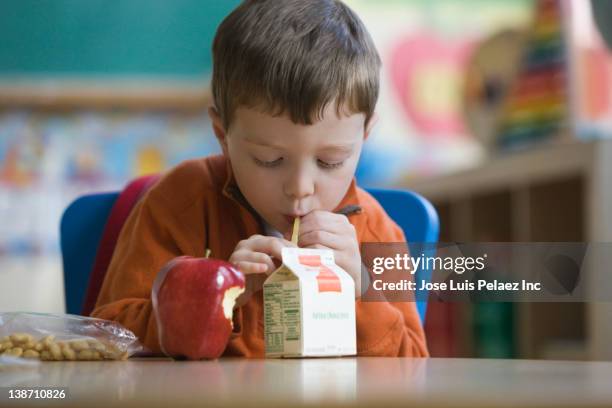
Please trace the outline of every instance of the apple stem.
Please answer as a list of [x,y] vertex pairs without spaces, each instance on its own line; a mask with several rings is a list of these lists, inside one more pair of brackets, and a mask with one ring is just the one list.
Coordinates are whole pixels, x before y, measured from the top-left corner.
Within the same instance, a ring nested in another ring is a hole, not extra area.
[[208,248],[207,247],[205,254],[205,258],[209,258],[210,254],[211,254],[211,250]]

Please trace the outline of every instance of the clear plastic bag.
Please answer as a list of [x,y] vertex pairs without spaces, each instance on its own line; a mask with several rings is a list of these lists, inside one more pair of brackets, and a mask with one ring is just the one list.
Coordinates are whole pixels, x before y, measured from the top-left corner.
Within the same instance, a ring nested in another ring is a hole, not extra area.
[[89,317],[65,314],[48,314],[17,312],[0,313],[0,355],[38,359],[46,361],[80,360],[124,360],[135,353],[143,349],[134,334],[116,322]]
[[12,356],[8,355],[0,354],[0,371],[7,368],[36,368],[41,363],[37,360],[33,359],[26,359]]

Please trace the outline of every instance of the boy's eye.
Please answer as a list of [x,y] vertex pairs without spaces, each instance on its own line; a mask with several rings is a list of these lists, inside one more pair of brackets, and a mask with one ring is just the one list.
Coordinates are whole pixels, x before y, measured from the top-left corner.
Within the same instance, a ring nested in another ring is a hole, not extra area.
[[320,166],[325,169],[333,169],[340,168],[344,163],[344,161],[336,162],[332,163],[324,161],[319,159],[317,161],[319,165]]
[[271,161],[266,161],[260,160],[254,157],[253,158],[253,159],[257,165],[264,167],[274,167],[280,164],[283,158],[281,157],[275,160]]

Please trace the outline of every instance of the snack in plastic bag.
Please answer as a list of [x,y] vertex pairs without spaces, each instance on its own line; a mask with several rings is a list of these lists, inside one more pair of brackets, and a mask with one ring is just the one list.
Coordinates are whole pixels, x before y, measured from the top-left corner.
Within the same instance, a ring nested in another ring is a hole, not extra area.
[[73,361],[124,360],[142,348],[134,334],[116,322],[90,317],[65,314],[48,314],[17,312],[0,313],[0,355],[37,359],[45,361]]

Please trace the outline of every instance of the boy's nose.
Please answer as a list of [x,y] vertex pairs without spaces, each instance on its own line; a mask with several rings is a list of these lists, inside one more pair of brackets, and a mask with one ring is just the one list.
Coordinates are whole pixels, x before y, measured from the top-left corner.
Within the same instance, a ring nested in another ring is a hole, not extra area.
[[314,180],[309,175],[304,172],[300,172],[295,174],[286,181],[284,188],[285,194],[289,197],[298,200],[311,195],[314,193]]

